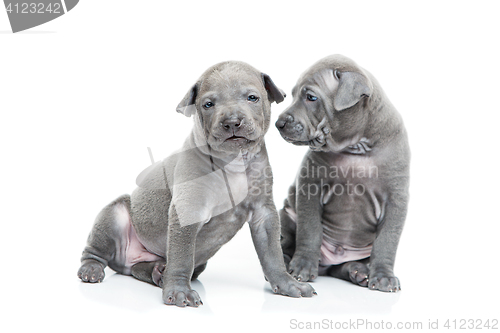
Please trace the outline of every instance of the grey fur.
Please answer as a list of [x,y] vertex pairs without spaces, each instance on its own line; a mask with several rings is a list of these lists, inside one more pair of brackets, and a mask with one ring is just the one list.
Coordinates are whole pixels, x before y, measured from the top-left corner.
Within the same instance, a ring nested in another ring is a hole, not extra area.
[[[186,140],[181,151],[150,167],[137,178],[139,186],[130,196],[124,195],[105,207],[97,218],[82,256],[82,265],[77,275],[85,282],[98,282],[104,278],[104,269],[107,264],[119,273],[132,275],[139,279],[162,287],[164,303],[180,306],[197,306],[202,304],[199,295],[191,289],[190,280],[195,278],[205,269],[207,261],[226,243],[232,238],[245,222],[249,223],[254,244],[265,275],[275,293],[296,297],[311,297],[315,291],[310,285],[298,282],[286,271],[279,239],[280,235],[279,217],[272,198],[272,178],[264,138],[269,127],[271,101],[282,101],[284,97],[268,76],[241,62],[224,62],[211,67],[204,73],[179,104],[177,111],[189,116],[194,115],[194,128]],[[209,100],[214,106],[206,107]],[[249,100],[252,95],[259,100]]]
[[402,119],[373,76],[350,59],[340,55],[333,55],[322,59],[302,74],[293,90],[293,104],[280,115],[276,125],[285,141],[298,145],[308,145],[311,149],[305,156],[295,182],[291,187],[284,207],[280,212],[282,231],[282,247],[289,270],[293,276],[303,281],[312,280],[319,275],[328,275],[344,279],[371,289],[394,292],[400,290],[400,284],[393,271],[397,247],[406,217],[409,194],[409,175],[410,151],[406,132]]

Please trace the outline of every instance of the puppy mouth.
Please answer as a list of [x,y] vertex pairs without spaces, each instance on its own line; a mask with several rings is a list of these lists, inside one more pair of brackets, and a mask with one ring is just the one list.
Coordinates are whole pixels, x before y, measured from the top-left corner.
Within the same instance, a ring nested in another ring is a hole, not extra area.
[[239,140],[243,141],[245,140],[247,141],[251,141],[249,140],[243,136],[236,135],[232,135],[234,136],[231,136],[225,140],[223,141],[241,141]]
[[297,140],[284,136],[282,136],[284,140],[290,143],[297,145],[309,145],[309,142],[311,141],[303,141]]
[[295,145],[300,146],[308,146],[312,150],[318,150],[325,146],[326,144],[324,137],[319,136],[314,138],[310,140],[297,140],[284,136],[282,136],[284,140]]
[[248,138],[244,136],[234,135],[232,135],[224,140],[222,143],[226,145],[233,146],[237,146],[241,148],[244,147],[248,147],[252,145],[255,141]]
[[297,140],[286,136],[282,136],[283,139],[288,142],[297,145],[308,145],[317,146],[323,144],[324,144],[324,140],[320,137],[316,137],[310,140]]

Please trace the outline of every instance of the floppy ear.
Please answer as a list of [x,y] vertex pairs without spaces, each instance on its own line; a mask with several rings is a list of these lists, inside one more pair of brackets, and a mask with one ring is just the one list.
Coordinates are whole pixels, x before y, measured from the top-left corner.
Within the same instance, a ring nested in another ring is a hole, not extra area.
[[339,84],[335,94],[333,103],[334,107],[337,111],[340,111],[351,107],[358,103],[364,96],[369,97],[372,92],[372,86],[367,77],[361,73],[353,72],[337,72],[337,76],[339,77]]
[[261,73],[262,78],[264,85],[265,88],[267,92],[269,100],[271,103],[276,102],[277,104],[282,102],[286,96],[286,94],[280,89],[275,85],[271,78],[267,74]]
[[197,95],[198,89],[198,83],[196,83],[188,92],[182,100],[178,105],[176,109],[176,111],[183,114],[188,117],[196,113],[196,108],[195,103]]

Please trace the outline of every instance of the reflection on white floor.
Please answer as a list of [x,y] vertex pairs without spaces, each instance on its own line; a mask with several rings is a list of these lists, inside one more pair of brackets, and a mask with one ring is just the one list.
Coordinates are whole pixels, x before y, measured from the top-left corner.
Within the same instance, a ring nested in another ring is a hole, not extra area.
[[[401,293],[388,294],[369,290],[344,281],[328,277],[320,277],[312,284],[319,295],[312,298],[296,299],[273,294],[269,284],[261,277],[254,281],[241,279],[231,282],[228,278],[223,281],[217,281],[215,274],[205,275],[203,273],[200,278],[192,283],[192,287],[199,293],[205,305],[198,308],[196,312],[213,313],[211,304],[237,304],[242,307],[250,303],[261,303],[255,310],[259,309],[264,313],[291,313],[299,311],[303,314],[346,314],[369,313],[373,315],[384,315],[390,314],[392,308],[399,300]],[[161,289],[130,277],[117,274],[108,269],[106,271],[107,276],[104,282],[99,284],[93,284],[79,283],[80,294],[86,301],[101,303],[114,308],[142,312],[147,312],[162,306]],[[174,306],[164,306],[166,312]],[[229,273],[225,276],[233,275]]]

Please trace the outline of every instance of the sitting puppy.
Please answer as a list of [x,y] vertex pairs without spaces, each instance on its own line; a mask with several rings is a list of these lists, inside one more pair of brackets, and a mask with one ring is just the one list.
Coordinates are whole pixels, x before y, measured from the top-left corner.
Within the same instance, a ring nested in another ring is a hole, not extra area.
[[402,119],[373,76],[350,59],[340,55],[333,55],[322,59],[302,74],[293,90],[293,104],[280,115],[276,125],[285,140],[296,145],[308,145],[311,150],[305,156],[295,182],[291,187],[280,214],[282,229],[282,247],[289,270],[300,281],[313,280],[318,275],[327,275],[347,280],[374,290],[393,292],[400,290],[400,283],[393,270],[397,247],[406,216],[408,201],[410,153],[406,131]]
[[194,115],[194,126],[181,151],[146,169],[138,178],[139,187],[130,195],[123,195],[104,208],[97,217],[81,259],[82,264],[77,275],[85,282],[100,282],[104,277],[104,269],[107,265],[116,271],[162,287],[164,303],[180,306],[196,306],[203,304],[197,292],[191,289],[190,280],[195,278],[205,269],[207,261],[226,243],[232,238],[245,222],[249,223],[254,244],[265,275],[275,293],[296,297],[311,297],[315,292],[311,286],[297,281],[287,273],[280,244],[279,217],[272,198],[272,181],[264,136],[269,127],[271,102],[283,102],[284,96],[269,77],[245,63],[232,61],[218,64],[208,69],[191,89],[177,107],[177,111],[187,116]]

